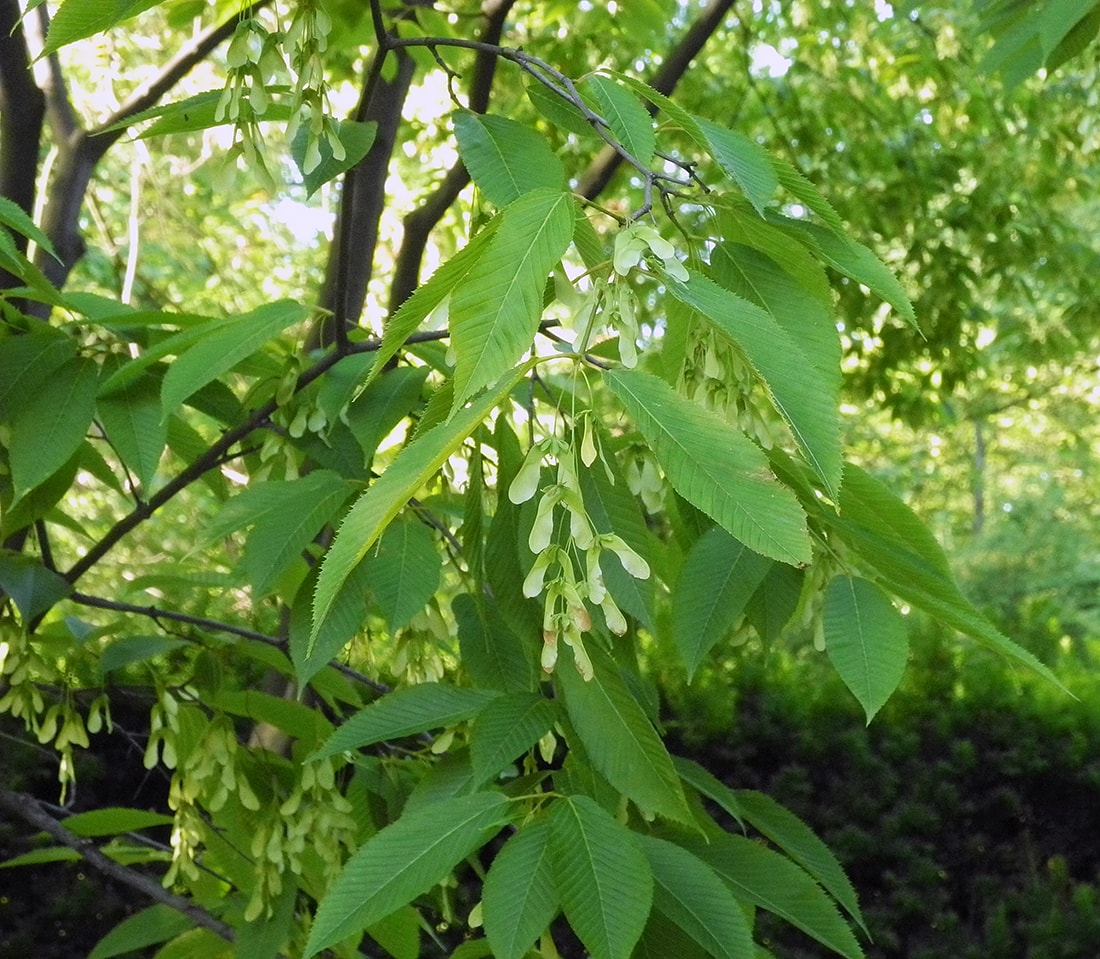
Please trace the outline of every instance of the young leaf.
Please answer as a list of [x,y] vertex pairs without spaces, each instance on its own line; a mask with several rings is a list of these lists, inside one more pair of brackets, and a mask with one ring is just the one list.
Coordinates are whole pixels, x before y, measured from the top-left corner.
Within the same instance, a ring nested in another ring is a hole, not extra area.
[[487,254],[475,264],[451,298],[449,317],[455,360],[454,390],[457,408],[479,389],[494,382],[530,348],[542,314],[543,294],[548,275],[571,242],[576,211],[571,194],[541,189],[524,195],[501,212],[502,223]]
[[550,851],[555,879],[566,918],[594,959],[629,959],[649,916],[653,895],[653,876],[635,835],[588,797],[578,796],[556,802],[550,818]]
[[545,816],[525,825],[509,839],[495,857],[484,882],[483,893],[483,912],[485,929],[495,959],[521,959],[550,924],[560,908],[560,899],[551,865],[550,852],[550,822]]
[[426,805],[405,815],[375,834],[351,857],[319,903],[304,953],[306,959],[389,915],[443,879],[455,865],[489,839],[508,820],[509,802],[501,793],[480,793]]
[[164,418],[176,410],[185,400],[203,386],[219,377],[261,348],[265,343],[291,325],[302,322],[308,314],[307,308],[295,302],[283,300],[265,304],[239,317],[230,325],[204,336],[171,364],[162,384],[161,396]]
[[907,631],[903,619],[884,594],[871,582],[862,578],[838,576],[831,581],[826,590],[823,610],[826,652],[841,678],[863,706],[869,722],[894,691],[903,675],[908,653]]
[[810,876],[790,860],[757,842],[726,834],[712,837],[709,842],[691,839],[684,843],[686,848],[712,867],[730,887],[736,898],[756,905],[782,918],[805,932],[838,954],[851,959],[863,959],[863,952],[849,927],[843,920],[832,901]]
[[654,909],[677,925],[716,959],[752,959],[754,953],[751,933],[741,908],[729,889],[708,865],[687,850],[673,843],[651,836],[642,836],[642,848],[653,874],[654,882]]
[[23,406],[17,408],[11,422],[11,437],[8,450],[13,490],[12,506],[66,463],[82,443],[94,415],[98,378],[98,366],[92,359],[77,357],[54,369],[48,378],[36,385]]
[[808,360],[801,347],[779,324],[772,315],[700,274],[689,271],[691,275],[687,283],[669,279],[668,291],[707,318],[716,330],[741,352],[763,381],[777,410],[789,426],[800,450],[834,500],[839,492],[842,467],[838,406],[839,379],[835,376],[828,378]]
[[470,719],[501,694],[497,691],[466,689],[429,682],[399,689],[384,696],[346,720],[314,754],[313,758],[323,758],[383,741],[404,737]]
[[512,693],[491,701],[477,716],[470,733],[470,747],[474,780],[480,786],[533,746],[552,726],[556,717],[555,704],[538,693]]
[[800,819],[767,795],[753,790],[737,790],[736,796],[737,803],[745,818],[752,826],[774,843],[818,881],[859,925],[862,930],[869,935],[860,911],[856,894],[847,876],[833,854],[821,839]]
[[314,599],[314,618],[307,655],[311,655],[313,645],[317,640],[345,581],[394,517],[512,388],[525,370],[520,368],[502,380],[496,387],[456,414],[449,422],[441,424],[422,434],[400,454],[349,511],[326,555],[319,574]]
[[565,168],[543,138],[531,128],[501,116],[475,114],[469,111],[455,112],[453,122],[460,155],[478,189],[497,208],[505,207],[526,194],[536,190],[561,191],[565,183]]
[[650,721],[619,673],[618,667],[607,654],[588,644],[596,675],[589,681],[584,681],[569,662],[559,663],[555,676],[563,691],[569,718],[593,765],[613,786],[642,808],[691,825],[693,820],[669,754]]
[[673,639],[687,670],[689,682],[711,648],[727,634],[772,565],[772,561],[749,549],[720,527],[714,527],[696,542],[686,558],[677,588],[672,598],[672,621]]
[[810,560],[810,546],[804,513],[791,492],[776,482],[760,449],[716,414],[683,398],[664,382],[647,373],[638,370],[609,372],[604,377],[650,444],[670,482],[682,496],[725,528],[732,536],[756,552],[785,563],[800,564]]
[[584,86],[591,90],[602,117],[607,121],[611,133],[634,159],[643,165],[651,163],[656,146],[656,139],[652,117],[635,95],[614,80],[600,75],[592,75],[586,79]]

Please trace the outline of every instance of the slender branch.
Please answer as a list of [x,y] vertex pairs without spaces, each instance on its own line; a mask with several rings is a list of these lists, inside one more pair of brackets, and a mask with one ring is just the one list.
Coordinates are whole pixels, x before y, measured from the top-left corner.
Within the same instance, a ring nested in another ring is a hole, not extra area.
[[[446,174],[433,194],[404,220],[401,245],[396,258],[388,307],[392,314],[418,285],[421,266],[430,233],[446,213],[471,178],[460,160]],[[484,113],[488,106],[498,58],[495,51],[501,38],[506,18],[516,0],[496,0],[483,7],[484,18],[480,41],[489,44],[489,48],[479,52],[474,65],[468,96],[468,107],[473,112]]]
[[[695,57],[721,25],[734,4],[734,0],[711,0],[708,6],[689,28],[676,46],[666,55],[659,70],[649,82],[652,87],[667,97],[671,94]],[[593,161],[580,180],[576,192],[588,199],[593,199],[605,189],[616,171],[624,161],[623,157],[609,146],[604,149]],[[656,106],[649,105],[650,113],[657,113]]]
[[[149,605],[145,606],[105,599],[74,591],[66,597],[70,601],[90,607],[145,616],[156,621],[165,620],[192,625],[214,632],[221,632],[264,643],[285,650],[286,642],[274,636],[215,620]],[[389,686],[364,674],[334,659],[330,665],[348,677],[381,693],[390,692]]]
[[140,615],[156,620],[162,619],[196,626],[209,631],[226,633],[275,645],[282,645],[282,641],[270,635],[213,619],[166,609],[151,605],[143,606],[115,600],[109,600],[78,592],[72,592],[66,598],[71,601],[88,607]]
[[32,826],[46,833],[61,845],[74,850],[90,865],[108,877],[184,914],[197,925],[210,931],[227,941],[234,942],[235,935],[232,928],[190,900],[166,890],[155,880],[133,869],[121,865],[112,860],[91,840],[74,834],[42,809],[35,798],[27,794],[0,789],[0,807],[17,816]]
[[[278,408],[276,401],[272,400],[251,413],[244,422],[226,432],[200,456],[169,481],[147,500],[140,503],[106,532],[103,537],[63,575],[70,583],[74,583],[105,556],[119,541],[177,495],[212,469],[221,465],[232,447],[256,430],[267,426],[270,417]],[[335,352],[330,352],[300,374],[293,392],[294,396],[345,357]],[[448,330],[416,332],[404,341],[408,344],[437,341],[449,337]],[[376,352],[381,348],[382,340],[373,339],[349,344],[348,354]]]

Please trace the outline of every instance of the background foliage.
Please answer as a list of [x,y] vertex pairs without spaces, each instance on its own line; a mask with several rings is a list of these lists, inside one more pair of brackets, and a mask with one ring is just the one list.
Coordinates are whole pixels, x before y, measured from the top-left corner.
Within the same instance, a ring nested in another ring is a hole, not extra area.
[[[12,872],[75,859],[152,902],[93,948],[98,957],[146,947],[162,955],[392,954],[802,955],[810,941],[841,955],[1066,955],[1095,938],[1095,859],[1074,834],[1040,834],[1052,792],[1085,802],[1097,792],[1089,676],[1095,639],[1097,326],[1093,323],[1096,96],[1087,50],[1100,22],[1094,3],[980,3],[973,9],[831,3],[416,4],[32,3],[3,0],[0,151],[4,339],[0,341],[2,688],[12,773],[2,799]],[[1073,690],[1003,680],[1004,661],[962,656],[953,629]],[[832,854],[766,792],[827,838],[862,893],[865,917]]]

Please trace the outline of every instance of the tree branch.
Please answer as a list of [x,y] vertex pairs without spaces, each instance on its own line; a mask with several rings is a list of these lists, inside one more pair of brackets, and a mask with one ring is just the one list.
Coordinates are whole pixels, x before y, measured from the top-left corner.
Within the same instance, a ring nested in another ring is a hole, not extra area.
[[61,154],[57,175],[50,186],[42,227],[51,240],[60,258],[60,263],[40,249],[35,262],[54,285],[61,289],[72,269],[83,254],[84,246],[79,230],[79,216],[94,169],[107,151],[126,132],[125,123],[141,112],[153,106],[184,76],[232,34],[241,15],[249,15],[269,4],[272,0],[259,0],[244,11],[207,30],[180,48],[157,75],[142,86],[105,122],[91,130],[76,130],[68,140],[60,142]]
[[[419,207],[404,218],[401,245],[395,261],[394,276],[391,283],[388,310],[393,313],[417,286],[424,253],[430,234],[469,181],[469,174],[460,160],[446,174],[434,193]],[[482,114],[487,109],[498,58],[496,53],[487,48],[479,51],[474,65],[468,97],[468,109]],[[507,16],[516,0],[494,0],[483,6],[482,42],[493,47],[499,44]]]
[[[733,6],[735,0],[711,0],[708,6],[664,59],[662,66],[649,82],[652,88],[669,97],[688,68],[691,62],[721,25],[726,15]],[[623,156],[608,145],[593,161],[580,179],[576,192],[588,199],[594,199],[606,188],[612,177],[624,160]],[[648,108],[653,115],[658,111],[652,103]]]
[[75,835],[42,809],[35,798],[27,794],[0,789],[0,807],[17,816],[32,826],[46,833],[53,839],[64,846],[74,850],[95,869],[114,880],[186,915],[197,925],[210,931],[231,943],[236,936],[232,928],[189,900],[164,889],[157,880],[112,861],[92,840]]
[[[21,11],[17,0],[0,0],[0,195],[14,202],[29,215],[33,215],[37,169],[41,136],[45,113],[45,97],[34,81],[21,20]],[[0,270],[0,289],[8,289],[21,284],[20,280]],[[16,232],[14,238],[17,249],[24,253],[27,248],[27,239]]]
[[[196,616],[151,605],[144,606],[100,598],[74,591],[65,598],[73,602],[90,607],[145,616],[156,621],[165,620],[192,625],[214,632],[221,632],[260,642],[285,650],[286,643],[277,637],[208,618]],[[350,678],[383,694],[390,691],[390,687],[386,684],[367,676],[354,668],[334,660],[329,664]]]

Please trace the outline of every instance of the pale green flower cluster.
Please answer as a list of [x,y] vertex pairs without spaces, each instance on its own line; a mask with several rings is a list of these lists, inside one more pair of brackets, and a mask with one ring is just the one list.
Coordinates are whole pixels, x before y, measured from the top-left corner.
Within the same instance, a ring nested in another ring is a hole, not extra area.
[[65,804],[70,788],[76,785],[73,747],[88,748],[88,732],[95,733],[104,727],[112,728],[107,697],[103,695],[96,697],[89,706],[87,722],[77,707],[71,690],[65,688],[61,699],[47,707],[34,677],[49,675],[48,667],[22,630],[9,623],[3,623],[3,638],[0,642],[0,677],[7,676],[8,689],[0,700],[0,714],[10,713],[13,718],[22,720],[27,731],[33,733],[41,745],[51,744],[59,754],[58,779],[60,786],[60,803]]
[[321,0],[299,0],[286,31],[269,31],[257,17],[243,17],[238,24],[227,50],[228,81],[214,113],[216,122],[231,121],[235,126],[235,141],[225,157],[218,186],[228,189],[238,161],[242,157],[267,189],[274,191],[275,182],[266,162],[265,149],[260,123],[266,119],[271,102],[269,90],[280,78],[290,74],[292,78],[290,114],[286,132],[288,141],[292,141],[300,128],[305,127],[307,135],[302,171],[308,175],[322,163],[322,143],[327,144],[334,159],[343,160],[347,155],[332,120],[327,116],[327,88],[322,67],[333,23]]
[[763,449],[770,449],[784,441],[788,434],[786,427],[770,401],[765,388],[750,366],[731,345],[708,328],[694,331],[682,372],[680,386],[681,392],[707,408],[719,413],[729,422],[757,441]]
[[[175,813],[171,837],[172,861],[162,883],[168,888],[182,877],[194,882],[200,878],[201,855],[210,829],[204,814],[219,812],[233,796],[250,817],[254,883],[245,913],[247,922],[272,913],[272,904],[282,891],[286,870],[301,876],[304,856],[323,864],[330,881],[354,844],[357,828],[350,802],[338,791],[331,759],[303,764],[298,779],[286,799],[262,804],[244,769],[249,757],[240,746],[230,718],[221,715],[207,721],[196,707],[182,703],[165,689],[151,711],[151,733],[145,756],[146,769],[161,761],[174,771],[169,790],[169,804]],[[206,725],[182,757],[179,752],[190,728],[192,737],[199,722]]]
[[598,318],[609,328],[617,331],[620,361],[625,368],[632,369],[638,364],[637,343],[641,336],[637,296],[628,278],[641,265],[651,269],[658,275],[682,281],[688,280],[688,272],[676,255],[675,247],[650,226],[637,222],[622,229],[615,236],[611,276],[598,278],[588,293],[581,298],[556,274],[555,280],[560,300],[577,309],[572,325],[581,332],[576,347],[577,352],[585,352],[592,339]]
[[[617,534],[597,532],[583,501],[578,470],[578,452],[570,441],[553,435],[533,445],[508,489],[508,496],[512,503],[521,504],[540,494],[527,546],[537,556],[524,582],[523,592],[529,599],[544,594],[542,669],[550,674],[556,665],[560,639],[571,647],[578,671],[586,681],[593,677],[593,667],[582,638],[592,627],[589,603],[601,608],[608,629],[619,635],[626,633],[627,621],[606,587],[599,560],[604,552],[613,552],[628,572],[638,579],[648,578],[650,571],[648,563]],[[601,454],[590,414],[585,416],[579,461],[589,469]],[[540,489],[544,462],[555,470],[556,481]]]
[[301,877],[304,857],[309,851],[316,854],[325,871],[326,882],[331,882],[354,846],[357,830],[352,804],[336,789],[334,770],[330,759],[302,765],[301,775],[289,797],[277,807],[271,806],[263,812],[254,830],[250,850],[255,863],[256,883],[244,914],[245,920],[249,922],[272,915],[273,904],[283,890],[283,877],[287,869]]

